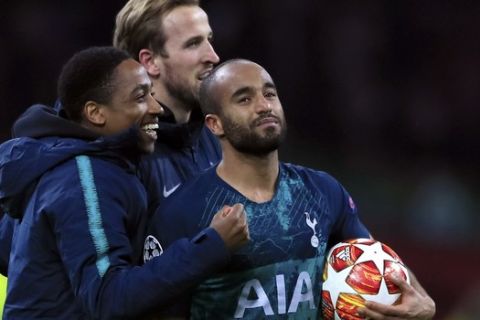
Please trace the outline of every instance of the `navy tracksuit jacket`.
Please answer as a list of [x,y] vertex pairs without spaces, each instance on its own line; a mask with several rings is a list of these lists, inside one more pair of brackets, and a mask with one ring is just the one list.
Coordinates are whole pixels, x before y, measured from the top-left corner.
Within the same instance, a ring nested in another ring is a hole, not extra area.
[[37,105],[31,107],[17,122],[15,135],[24,137],[8,141],[0,146],[0,202],[4,210],[14,217],[13,239],[8,268],[8,294],[4,312],[4,319],[136,319],[163,306],[187,289],[197,284],[203,277],[227,262],[229,254],[219,236],[213,229],[207,228],[192,240],[181,239],[159,257],[151,260],[142,266],[135,266],[141,253],[142,233],[147,221],[147,193],[136,172],[137,159],[131,150],[136,143],[134,128],[121,135],[109,138],[100,138],[73,123],[58,116],[48,107]]

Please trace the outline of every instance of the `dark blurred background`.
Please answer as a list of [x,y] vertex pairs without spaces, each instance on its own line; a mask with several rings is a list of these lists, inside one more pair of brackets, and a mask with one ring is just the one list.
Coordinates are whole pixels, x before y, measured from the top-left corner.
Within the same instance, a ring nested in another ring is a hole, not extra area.
[[[438,319],[480,319],[480,236],[477,231],[479,223],[480,175],[479,171],[480,149],[479,103],[480,99],[480,1],[344,1],[336,2],[313,0],[203,0],[202,5],[209,15],[214,34],[214,45],[222,60],[237,57],[252,59],[266,67],[276,81],[289,123],[289,137],[281,152],[283,159],[329,172],[342,182],[354,198],[365,222],[376,238],[392,246],[404,259],[437,303]],[[56,78],[62,65],[74,52],[91,45],[110,45],[115,15],[126,1],[48,1],[19,0],[0,2],[0,141],[8,140],[13,120],[30,105],[37,102],[52,104],[55,100]]]

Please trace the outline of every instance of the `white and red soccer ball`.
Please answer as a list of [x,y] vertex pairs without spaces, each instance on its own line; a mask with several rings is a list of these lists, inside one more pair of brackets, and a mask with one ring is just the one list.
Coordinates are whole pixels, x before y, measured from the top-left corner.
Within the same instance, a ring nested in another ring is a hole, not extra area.
[[378,241],[371,239],[354,239],[344,242],[340,242],[331,249],[327,256],[323,275],[322,304],[322,312],[324,320],[331,320],[335,319],[348,320],[363,319],[357,314],[357,309],[362,306],[368,300],[390,305],[396,303],[400,296],[400,289],[384,275],[391,274],[410,283],[408,271],[399,256],[388,246]]

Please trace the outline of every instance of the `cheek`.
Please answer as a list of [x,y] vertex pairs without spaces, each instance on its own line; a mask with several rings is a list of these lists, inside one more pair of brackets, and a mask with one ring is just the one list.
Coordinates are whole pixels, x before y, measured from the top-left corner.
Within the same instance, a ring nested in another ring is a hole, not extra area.
[[197,65],[199,65],[200,61],[198,54],[192,52],[188,52],[188,54],[184,54],[180,56],[176,59],[175,68],[174,70],[185,75],[190,74],[194,72]]
[[135,124],[139,123],[146,113],[147,109],[146,106],[144,107],[138,107],[130,109],[129,112],[123,113],[122,118],[118,119],[119,123],[122,123],[124,127],[130,127]]
[[146,103],[142,103],[142,104],[138,106],[133,110],[132,111],[131,117],[132,121],[138,122],[139,121],[148,113],[148,106]]
[[164,81],[167,81],[175,83],[180,83],[185,81],[184,79],[188,78],[189,76],[192,72],[192,68],[190,65],[176,61],[175,63],[171,63],[165,66],[165,74]]
[[284,116],[284,111],[281,104],[277,102],[272,105],[272,109],[274,110],[274,113],[281,117],[283,120]]

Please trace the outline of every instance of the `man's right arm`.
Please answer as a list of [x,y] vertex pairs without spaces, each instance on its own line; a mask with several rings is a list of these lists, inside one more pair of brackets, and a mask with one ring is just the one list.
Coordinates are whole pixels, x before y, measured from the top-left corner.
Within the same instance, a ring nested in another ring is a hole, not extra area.
[[226,246],[230,251],[234,251],[247,243],[249,239],[249,234],[247,218],[243,204],[238,203],[231,206],[225,206],[218,212],[214,216],[210,224],[210,227],[216,230],[224,242]]
[[[159,241],[166,250],[159,258],[163,258],[172,248],[176,244],[176,240],[182,237],[193,237],[193,241],[203,238],[202,233],[206,231],[216,235],[221,239],[227,252],[233,252],[245,244],[249,241],[249,234],[246,213],[242,204],[235,204],[232,206],[225,206],[218,211],[212,218],[208,227],[195,236],[193,235],[196,229],[192,229],[189,227],[194,226],[198,227],[198,223],[194,220],[195,212],[189,212],[191,205],[183,206],[179,204],[182,200],[173,199],[170,202],[171,206],[161,207],[154,216],[149,234]],[[154,319],[187,319],[189,316],[190,308],[191,294],[200,283],[215,272],[219,272],[220,268],[205,273],[205,276],[176,298],[175,301],[164,308],[159,309]],[[207,257],[199,259],[204,261]],[[192,261],[192,263],[198,263],[198,261]]]
[[[84,308],[92,318],[139,318],[163,307],[198,284],[229,261],[231,248],[235,248],[246,240],[239,236],[245,227],[242,215],[237,213],[238,208],[220,219],[217,226],[205,228],[192,238],[183,238],[175,241],[161,255],[140,266],[135,266],[132,260],[133,252],[125,219],[132,213],[125,210],[135,202],[131,181],[122,181],[119,174],[113,174],[99,167],[93,173],[88,181],[109,181],[91,187],[87,184],[82,187],[73,184],[74,189],[56,199],[48,198],[50,223],[57,240],[57,246],[74,292],[81,302]],[[59,172],[50,178],[57,184],[61,181],[67,182],[69,176]],[[78,193],[83,193],[85,197],[77,197]],[[236,225],[241,223],[242,227],[237,229]],[[84,169],[83,174],[89,171]]]

